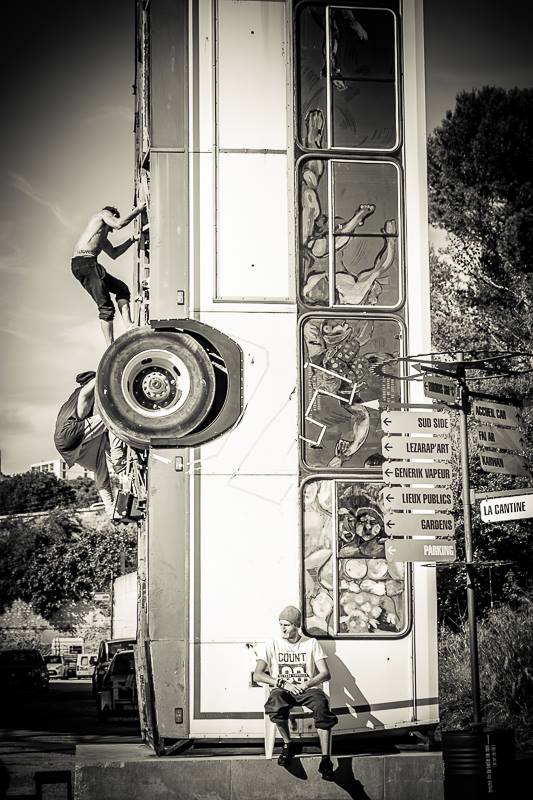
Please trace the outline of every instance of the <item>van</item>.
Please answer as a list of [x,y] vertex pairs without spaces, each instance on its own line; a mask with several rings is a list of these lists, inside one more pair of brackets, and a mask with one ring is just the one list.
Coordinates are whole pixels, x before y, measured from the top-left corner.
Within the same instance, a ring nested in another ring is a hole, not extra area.
[[97,692],[100,690],[103,677],[115,653],[124,650],[132,649],[136,643],[134,638],[103,640],[100,643],[97,659],[94,670],[92,674],[92,694],[95,699],[97,696]]
[[92,676],[97,659],[97,653],[81,653],[83,654],[78,654],[76,662],[76,679],[87,678],[91,678]]

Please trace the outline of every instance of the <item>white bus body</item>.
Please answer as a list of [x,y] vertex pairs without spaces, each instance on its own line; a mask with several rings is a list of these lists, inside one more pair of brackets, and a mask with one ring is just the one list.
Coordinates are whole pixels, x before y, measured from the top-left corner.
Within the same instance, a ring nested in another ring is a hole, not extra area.
[[237,418],[220,436],[152,439],[148,459],[148,514],[141,535],[137,665],[144,735],[163,753],[166,743],[190,739],[262,738],[264,690],[251,681],[259,642],[276,635],[279,610],[289,603],[304,609],[304,629],[321,640],[331,669],[330,700],[339,718],[336,734],[432,726],[438,722],[435,570],[423,564],[390,564],[385,561],[379,411],[376,405],[421,400],[400,379],[376,375],[375,366],[396,357],[429,350],[429,327],[422,0],[369,4],[231,0],[138,0],[137,151],[138,193],[149,197],[150,243],[140,255],[136,285],[149,279],[149,322],[152,329],[190,333],[219,331],[239,346],[241,355],[242,398],[233,399]]

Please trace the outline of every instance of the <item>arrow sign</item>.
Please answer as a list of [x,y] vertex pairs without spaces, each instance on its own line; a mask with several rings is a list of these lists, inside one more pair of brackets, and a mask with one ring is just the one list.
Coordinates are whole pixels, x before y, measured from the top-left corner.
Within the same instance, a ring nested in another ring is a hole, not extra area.
[[381,444],[382,454],[389,459],[399,458],[414,461],[420,460],[447,461],[451,461],[452,455],[452,444],[449,438],[437,438],[426,436],[412,436],[406,437],[386,435],[382,437]]
[[383,411],[381,414],[381,422],[384,433],[428,433],[433,435],[448,434],[451,430],[451,418],[448,411],[441,410],[437,411]]
[[440,510],[449,510],[453,508],[454,503],[453,492],[447,489],[418,488],[414,489],[405,487],[385,487],[383,491],[383,502],[386,509],[409,510],[415,509]]
[[438,486],[451,485],[453,478],[452,467],[445,464],[424,465],[407,462],[386,461],[382,464],[384,481],[388,483],[396,483],[412,485],[421,484],[432,484]]
[[517,428],[502,428],[494,426],[485,426],[481,425],[477,427],[477,441],[483,447],[492,447],[507,450],[523,450],[525,441],[523,432]]
[[482,469],[486,472],[491,473],[496,473],[519,476],[529,476],[530,472],[526,460],[521,456],[512,454],[498,453],[494,451],[480,450],[479,456]]
[[445,562],[449,563],[456,560],[456,546],[453,540],[440,542],[417,540],[393,540],[385,542],[385,553],[387,561],[416,562],[426,561],[437,562]]
[[389,513],[385,515],[384,522],[386,533],[391,536],[434,535],[444,536],[442,535],[453,536],[455,532],[455,521],[452,515],[448,514]]
[[481,519],[485,522],[496,522],[533,517],[533,494],[524,494],[526,495],[503,496],[482,500],[480,507]]
[[472,401],[472,412],[475,419],[485,423],[493,423],[504,426],[519,427],[522,420],[522,416],[520,410],[515,406],[477,400]]
[[440,377],[436,378],[430,377],[432,378],[425,378],[423,382],[424,389],[424,393],[426,397],[450,403],[456,403],[456,393],[457,383],[453,380]]

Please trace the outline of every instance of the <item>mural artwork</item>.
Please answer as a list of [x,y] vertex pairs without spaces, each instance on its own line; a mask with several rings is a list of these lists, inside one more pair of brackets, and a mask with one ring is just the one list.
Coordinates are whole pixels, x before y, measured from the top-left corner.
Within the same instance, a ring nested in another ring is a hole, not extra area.
[[[401,300],[401,285],[399,243],[399,169],[393,162],[345,161],[318,157],[302,159],[299,166],[300,204],[300,293],[302,302],[310,306],[364,306],[394,308]],[[321,110],[313,109],[307,114],[305,140],[308,146],[314,145],[321,147],[324,130],[324,119]],[[334,286],[330,288],[330,249],[333,250],[333,264]],[[331,198],[327,189],[331,182]]]
[[[391,358],[401,355],[402,328],[398,320],[383,318],[366,318],[354,316],[308,317],[303,324],[304,414],[304,427],[302,439],[303,459],[308,468],[346,469],[350,470],[379,468],[383,460],[380,444],[382,433],[379,408],[369,408],[362,404],[378,400],[385,404],[401,400],[401,381],[380,374],[380,367]],[[387,373],[398,374],[398,366],[396,362],[386,365]]]
[[381,498],[384,484],[353,481],[318,480],[307,483],[304,489],[304,559],[306,603],[303,626],[309,635],[395,635],[405,630],[407,623],[406,565],[401,562],[386,562],[384,545],[386,539]]

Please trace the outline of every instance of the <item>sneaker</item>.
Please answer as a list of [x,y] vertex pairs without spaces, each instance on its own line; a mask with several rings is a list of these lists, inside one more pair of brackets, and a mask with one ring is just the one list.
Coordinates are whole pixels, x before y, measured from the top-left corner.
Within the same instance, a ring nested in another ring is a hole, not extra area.
[[290,743],[283,744],[282,750],[279,756],[277,761],[278,765],[283,766],[287,766],[292,759],[293,755],[293,747],[292,742],[288,742]]
[[334,772],[333,764],[329,756],[322,756],[318,769],[322,776],[322,779],[328,781],[333,781],[334,777],[333,770]]

